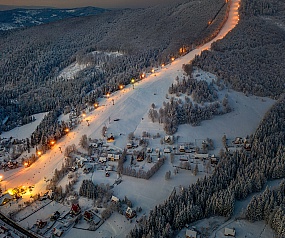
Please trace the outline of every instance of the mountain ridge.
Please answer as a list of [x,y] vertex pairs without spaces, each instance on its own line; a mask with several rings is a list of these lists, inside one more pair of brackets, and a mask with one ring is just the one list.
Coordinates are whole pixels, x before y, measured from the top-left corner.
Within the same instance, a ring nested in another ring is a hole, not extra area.
[[1,11],[0,20],[0,31],[15,29],[26,27],[28,27],[45,24],[74,17],[90,16],[100,14],[110,10],[101,8],[88,6],[89,7],[75,8],[68,8],[64,9],[54,8],[47,7],[49,8],[16,8],[14,9]]

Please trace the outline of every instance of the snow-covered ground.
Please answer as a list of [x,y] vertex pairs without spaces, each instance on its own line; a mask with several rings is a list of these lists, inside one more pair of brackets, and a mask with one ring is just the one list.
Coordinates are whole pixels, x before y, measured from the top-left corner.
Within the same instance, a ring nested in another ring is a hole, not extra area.
[[[11,188],[21,185],[35,185],[33,193],[40,193],[46,189],[46,180],[51,178],[55,169],[60,169],[65,158],[61,152],[65,150],[66,146],[73,144],[78,145],[82,135],[92,138],[102,138],[102,126],[108,126],[107,134],[113,134],[116,138],[112,145],[115,148],[125,148],[128,141],[128,134],[132,132],[139,138],[144,130],[153,135],[158,132],[163,136],[165,135],[162,126],[157,123],[152,123],[148,117],[148,112],[152,103],[158,108],[162,106],[169,87],[175,80],[176,76],[183,77],[182,65],[187,63],[204,50],[210,48],[211,43],[224,37],[238,22],[237,12],[239,0],[233,0],[233,5],[231,9],[229,19],[217,37],[212,41],[167,65],[158,69],[143,80],[134,84],[134,88],[130,85],[121,90],[114,93],[108,98],[101,99],[99,108],[87,114],[82,123],[65,137],[58,141],[54,147],[28,168],[23,168],[6,172],[1,187]],[[229,95],[230,104],[235,109],[230,113],[215,117],[211,120],[202,122],[201,126],[194,127],[187,125],[180,126],[177,134],[180,141],[194,142],[201,139],[209,138],[213,139],[217,152],[222,144],[222,137],[225,133],[227,138],[244,137],[254,132],[263,116],[274,103],[271,99],[252,96],[247,97],[241,93],[229,90],[225,92]],[[179,185],[187,186],[206,174],[202,172],[195,176],[190,171],[184,170],[173,176],[173,168],[169,158],[156,174],[150,180],[146,180],[123,176],[122,183],[114,187],[114,195],[122,199],[126,196],[133,202],[134,207],[141,206],[143,210],[142,214],[148,214],[150,209],[161,203],[170,195],[174,187],[178,189]],[[77,229],[72,229],[69,233],[64,233],[64,237],[125,237],[134,226],[123,216],[115,213],[95,232],[84,231]],[[85,178],[92,179],[96,184],[105,183],[113,184],[117,176],[113,171],[110,177],[106,178],[103,172],[95,171],[94,173],[82,176],[78,184]],[[11,135],[26,138],[27,132],[17,127]],[[161,147],[158,139],[154,140],[150,139],[150,147],[154,148]],[[170,169],[172,173],[171,179],[165,180],[164,175]],[[205,72],[201,72],[206,77],[210,76]],[[25,219],[24,224],[30,221]],[[90,126],[87,126],[87,119]],[[86,207],[86,204],[79,204]],[[83,203],[84,199],[79,201]]]
[[72,79],[81,71],[88,67],[88,64],[80,64],[76,62],[73,63],[64,69],[60,72],[57,78],[59,79],[66,80]]
[[[62,70],[59,74],[57,78],[57,79],[66,80],[72,79],[77,76],[78,73],[86,68],[91,65],[89,64],[75,62],[70,65]],[[118,52],[107,52],[96,51],[89,53],[93,55],[100,54],[102,54],[107,56],[116,57],[121,56],[122,54]],[[95,67],[100,68],[100,65],[95,66]]]
[[23,139],[30,138],[31,134],[35,131],[36,128],[40,123],[44,117],[47,113],[38,113],[40,114],[36,114],[32,115],[34,116],[36,120],[35,121],[28,124],[24,125],[20,127],[17,127],[9,131],[5,132],[4,131],[1,135],[2,138],[8,138],[12,137],[16,138],[20,140]]

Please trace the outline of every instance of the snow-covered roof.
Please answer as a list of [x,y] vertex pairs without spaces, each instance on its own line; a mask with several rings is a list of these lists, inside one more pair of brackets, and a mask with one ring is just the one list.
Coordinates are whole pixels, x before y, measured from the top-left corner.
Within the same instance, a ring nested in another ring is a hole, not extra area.
[[235,236],[236,231],[235,230],[234,228],[229,228],[225,227],[224,234],[224,235],[229,236]]
[[193,230],[187,229],[186,232],[186,238],[196,238],[197,236],[197,232]]

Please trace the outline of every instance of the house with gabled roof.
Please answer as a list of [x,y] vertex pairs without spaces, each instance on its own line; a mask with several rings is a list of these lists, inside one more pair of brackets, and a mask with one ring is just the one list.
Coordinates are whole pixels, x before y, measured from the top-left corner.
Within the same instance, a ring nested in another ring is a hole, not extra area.
[[81,211],[81,209],[78,203],[76,204],[72,204],[72,206],[70,212],[72,215],[78,215]]

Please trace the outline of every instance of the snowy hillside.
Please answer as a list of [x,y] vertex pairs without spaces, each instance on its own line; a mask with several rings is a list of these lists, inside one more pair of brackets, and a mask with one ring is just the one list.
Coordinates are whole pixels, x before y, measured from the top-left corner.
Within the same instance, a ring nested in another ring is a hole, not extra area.
[[[238,22],[237,7],[239,1],[235,0],[228,21],[218,36],[212,41],[175,60],[170,64],[159,68],[142,80],[135,82],[99,101],[99,107],[83,116],[80,124],[59,141],[28,168],[21,168],[5,172],[1,186],[9,189],[20,185],[33,186],[32,192],[23,196],[23,200],[29,200],[29,195],[46,192],[47,180],[52,179],[55,169],[60,169],[65,160],[63,152],[69,145],[74,144],[79,148],[80,141],[84,135],[92,139],[102,139],[106,142],[102,135],[102,127],[107,127],[107,136],[112,134],[115,138],[114,142],[106,143],[108,148],[123,150],[129,141],[129,134],[133,132],[135,137],[141,138],[144,132],[154,135],[159,134],[162,139],[166,135],[161,124],[151,122],[148,116],[149,108],[154,103],[156,108],[163,107],[163,101],[167,101],[166,94],[171,84],[175,82],[176,77],[182,78],[185,74],[182,69],[182,65],[190,62],[193,58],[204,50],[210,48],[212,42],[224,37]],[[202,160],[197,160],[191,155],[191,166],[197,166],[198,174],[194,175],[193,171],[182,169],[177,174],[173,172],[182,157],[176,157],[174,162],[170,161],[169,156],[165,153],[166,161],[158,171],[148,180],[140,179],[123,175],[121,184],[115,184],[117,173],[112,171],[109,176],[105,176],[105,171],[98,169],[90,174],[84,173],[82,169],[78,169],[78,180],[73,189],[78,191],[80,183],[84,180],[91,180],[96,184],[105,184],[114,185],[113,190],[114,195],[122,200],[126,196],[131,200],[135,207],[142,207],[142,212],[139,218],[149,214],[150,210],[156,205],[161,203],[170,195],[174,188],[178,189],[182,186],[187,186],[208,174]],[[225,134],[230,139],[237,137],[243,138],[254,132],[264,115],[275,101],[271,99],[245,95],[234,91],[229,88],[224,88],[218,92],[222,95],[228,94],[229,101],[233,111],[224,115],[216,116],[211,120],[203,121],[200,126],[183,125],[179,126],[178,131],[175,135],[177,139],[171,147],[177,147],[182,143],[196,144],[208,138],[213,140],[215,148],[211,153],[216,155],[222,147],[222,138]],[[125,237],[136,224],[131,224],[129,219],[116,212],[95,231],[85,230],[81,227],[89,227],[82,220],[74,227],[67,226],[62,237]],[[53,202],[42,209],[43,203],[37,202],[31,207],[15,215],[22,226],[29,227],[39,218],[48,220],[49,215],[57,209],[62,213],[68,212],[69,207],[67,203],[59,207]],[[168,145],[161,142],[160,138],[148,137],[149,146],[154,150],[158,148],[161,154]],[[153,152],[154,161],[151,163],[137,162],[135,168],[142,170],[157,163],[160,158]],[[82,209],[87,210],[92,208],[94,204],[90,199],[80,198],[79,203]],[[18,202],[12,202],[10,206],[6,205],[1,210],[7,213],[19,208]],[[208,80],[215,78],[215,76],[199,70],[199,80]],[[25,139],[27,131],[22,126],[14,136]],[[65,177],[59,183],[64,189],[69,180]],[[169,170],[173,174],[169,180],[165,179],[165,175]],[[73,72],[69,72],[66,68],[65,77]],[[131,160],[129,155],[126,164]],[[26,212],[33,214],[28,217]],[[63,221],[61,227],[65,227]],[[28,155],[24,153],[23,158]],[[95,165],[99,167],[99,163]]]

